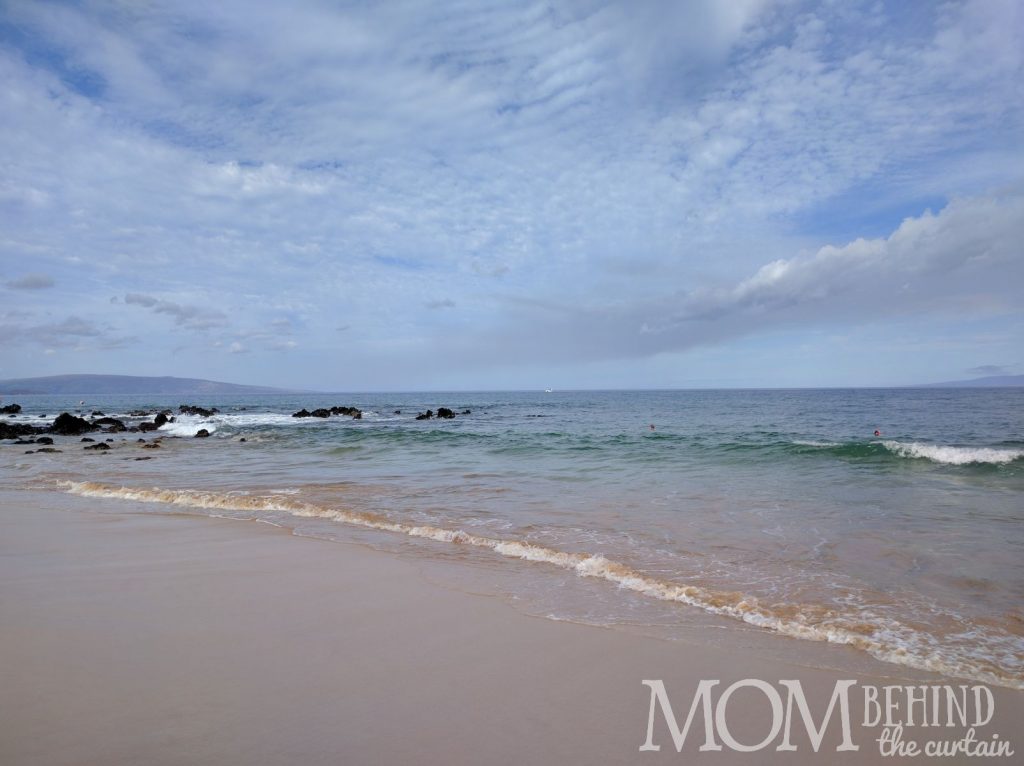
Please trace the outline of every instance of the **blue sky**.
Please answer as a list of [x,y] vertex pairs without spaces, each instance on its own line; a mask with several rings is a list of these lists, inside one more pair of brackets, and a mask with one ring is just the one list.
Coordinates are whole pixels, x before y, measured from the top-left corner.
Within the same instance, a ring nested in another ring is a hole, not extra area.
[[1024,371],[1024,15],[1020,2],[818,3],[760,0],[674,3],[322,2],[5,2],[0,16],[0,378],[75,372],[190,376],[269,385],[346,390],[885,385]]

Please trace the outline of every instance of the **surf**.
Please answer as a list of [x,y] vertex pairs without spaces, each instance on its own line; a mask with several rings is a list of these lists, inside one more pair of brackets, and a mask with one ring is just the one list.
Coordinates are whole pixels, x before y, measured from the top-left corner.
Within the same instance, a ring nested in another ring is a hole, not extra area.
[[1003,666],[1014,654],[1019,656],[1009,664],[1024,666],[1024,646],[1011,647],[1008,653],[982,656],[976,642],[969,651],[961,646],[944,645],[936,637],[922,633],[891,618],[875,618],[856,611],[845,615],[831,608],[810,604],[769,604],[742,592],[717,590],[656,577],[598,553],[566,551],[525,540],[497,538],[439,526],[396,520],[382,513],[363,512],[323,506],[288,497],[185,489],[139,488],[84,481],[61,481],[58,485],[67,492],[84,497],[112,499],[216,511],[220,510],[246,513],[277,512],[300,518],[315,518],[452,545],[484,549],[510,559],[556,567],[584,578],[599,579],[648,598],[686,605],[790,637],[849,646],[865,652],[882,661],[1018,689],[1024,689],[1024,672]]

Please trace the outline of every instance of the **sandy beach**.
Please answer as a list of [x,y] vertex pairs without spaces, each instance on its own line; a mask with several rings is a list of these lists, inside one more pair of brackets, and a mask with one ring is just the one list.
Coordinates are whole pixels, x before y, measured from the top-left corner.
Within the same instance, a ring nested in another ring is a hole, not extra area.
[[[416,562],[355,545],[299,538],[271,525],[188,516],[113,512],[95,500],[38,492],[3,492],[0,517],[0,761],[11,766],[74,764],[592,763],[881,763],[870,729],[859,729],[860,706],[852,699],[858,752],[836,753],[840,732],[832,726],[816,754],[799,726],[794,731],[798,752],[698,752],[700,731],[692,733],[681,755],[659,715],[654,735],[661,752],[638,752],[646,736],[650,694],[642,679],[663,679],[675,702],[677,717],[683,717],[700,680],[800,679],[810,701],[825,703],[839,674],[745,652],[647,638],[620,631],[529,617],[497,599],[440,587],[424,577]],[[729,706],[730,728],[737,741],[758,742],[771,726],[766,698],[738,693]],[[993,688],[997,712],[985,730],[1011,737],[1024,712],[1021,693]],[[771,637],[793,647],[795,660],[814,644]],[[901,683],[882,675],[857,679],[860,684]]]

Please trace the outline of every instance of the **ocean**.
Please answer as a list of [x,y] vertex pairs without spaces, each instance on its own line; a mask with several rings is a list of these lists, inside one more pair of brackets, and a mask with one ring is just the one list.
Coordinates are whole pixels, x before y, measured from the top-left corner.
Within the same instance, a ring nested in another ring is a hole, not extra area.
[[[821,390],[607,391],[300,394],[203,397],[186,402],[160,396],[6,397],[24,408],[6,422],[49,423],[61,411],[101,412],[133,424],[149,419],[127,413],[196,404],[221,410],[210,418],[183,414],[154,433],[88,434],[92,439],[113,439],[109,452],[85,450],[80,437],[54,437],[59,453],[24,454],[34,446],[0,445],[0,486],[43,489],[95,498],[105,511],[197,513],[268,522],[307,536],[366,544],[430,563],[432,574],[450,567],[464,586],[497,593],[536,615],[642,630],[671,639],[710,621],[721,630],[763,631],[841,646],[897,665],[1021,689],[1024,677],[1024,389],[832,389]],[[358,407],[364,417],[293,418],[291,412],[337,405]],[[416,420],[417,413],[442,406],[460,413],[453,419]],[[137,440],[163,437],[160,449],[143,449]],[[212,433],[209,439],[192,438],[200,427]]]

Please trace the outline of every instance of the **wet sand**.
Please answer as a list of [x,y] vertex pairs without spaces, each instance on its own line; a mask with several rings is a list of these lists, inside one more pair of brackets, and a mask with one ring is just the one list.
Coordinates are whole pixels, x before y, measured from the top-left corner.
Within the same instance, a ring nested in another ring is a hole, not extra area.
[[[78,764],[352,764],[893,763],[878,754],[877,729],[861,728],[860,695],[853,695],[854,738],[860,751],[838,754],[839,729],[830,726],[819,754],[813,752],[801,727],[794,728],[798,752],[775,752],[774,744],[756,753],[699,753],[704,724],[697,722],[680,755],[659,715],[654,735],[661,752],[638,752],[646,737],[650,694],[642,679],[663,679],[681,720],[701,679],[721,679],[723,687],[739,679],[800,679],[818,718],[840,673],[805,666],[799,640],[765,637],[792,647],[793,663],[752,652],[652,639],[622,631],[528,617],[495,598],[437,586],[415,561],[354,545],[300,538],[268,525],[191,516],[124,513],[123,505],[44,492],[0,492],[0,761],[4,766]],[[751,744],[766,736],[771,719],[765,698],[747,689],[729,705],[729,725],[735,738]],[[995,688],[996,716],[979,734],[1014,740],[1024,713],[1024,693]],[[925,674],[895,673],[878,662],[878,677],[856,676],[860,684],[910,683],[907,678],[942,680]],[[908,732],[919,739],[940,737],[933,729]],[[1014,742],[1017,755],[999,762],[1021,762],[1024,742]]]

